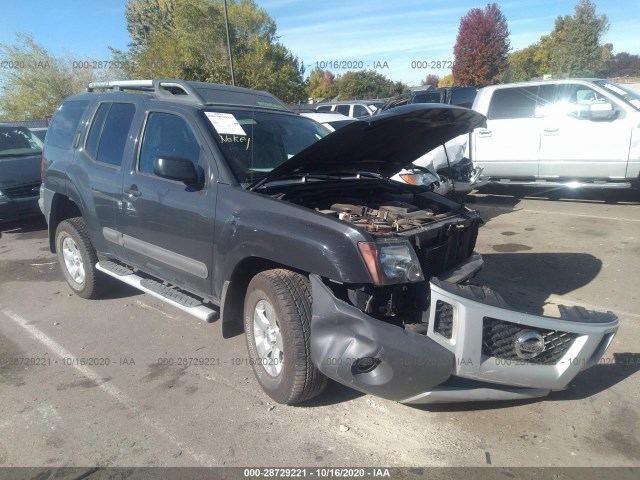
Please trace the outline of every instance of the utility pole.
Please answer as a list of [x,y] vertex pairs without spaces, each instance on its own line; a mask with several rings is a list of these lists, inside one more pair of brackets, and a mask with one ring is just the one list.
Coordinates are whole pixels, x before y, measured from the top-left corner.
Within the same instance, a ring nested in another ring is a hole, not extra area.
[[225,22],[227,39],[228,49],[228,53],[230,66],[231,78],[232,86],[235,86],[234,69],[232,55],[230,40],[229,28],[228,15],[227,4],[227,0],[224,0],[224,4]]

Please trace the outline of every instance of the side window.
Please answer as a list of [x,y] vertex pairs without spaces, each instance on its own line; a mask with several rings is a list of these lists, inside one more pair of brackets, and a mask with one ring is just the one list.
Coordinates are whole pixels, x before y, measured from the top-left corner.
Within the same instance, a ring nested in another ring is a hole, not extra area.
[[122,162],[127,139],[135,111],[135,105],[127,103],[102,103],[96,114],[87,139],[86,146],[86,150],[96,161],[116,166],[120,166]]
[[335,110],[340,113],[347,116],[350,116],[350,105],[337,105]]
[[353,109],[353,116],[356,117],[360,117],[369,116],[371,115],[367,108],[362,105],[356,104]]
[[158,112],[151,112],[148,117],[139,158],[138,171],[145,173],[153,173],[156,158],[164,156],[179,157],[191,160],[197,168],[199,165],[200,147],[190,125],[181,117],[173,114]]
[[63,103],[58,110],[53,118],[46,137],[46,144],[60,148],[68,149],[72,148],[75,134],[80,120],[88,106],[89,100],[72,100]]
[[527,87],[525,88],[512,88],[496,89],[493,94],[487,116],[490,119],[506,119],[531,118],[535,116],[537,97],[537,87]]
[[106,117],[111,105],[110,103],[101,103],[94,117],[85,146],[85,150],[89,155],[95,159],[97,158],[98,147],[100,138]]
[[558,112],[572,117],[583,118],[588,118],[589,112],[589,106],[593,104],[604,103],[608,100],[603,95],[588,87],[576,84],[561,84],[557,89],[554,103]]

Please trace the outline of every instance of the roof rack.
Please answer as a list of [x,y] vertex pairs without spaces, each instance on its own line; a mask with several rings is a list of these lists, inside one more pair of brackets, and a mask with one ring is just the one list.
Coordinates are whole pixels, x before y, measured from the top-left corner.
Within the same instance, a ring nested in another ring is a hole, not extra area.
[[86,92],[93,92],[97,90],[126,91],[138,91],[156,94],[158,97],[162,97],[168,99],[175,96],[179,96],[181,101],[190,100],[196,103],[206,103],[205,99],[187,81],[174,79],[148,79],[146,80],[130,80],[97,82],[89,83],[86,88]]

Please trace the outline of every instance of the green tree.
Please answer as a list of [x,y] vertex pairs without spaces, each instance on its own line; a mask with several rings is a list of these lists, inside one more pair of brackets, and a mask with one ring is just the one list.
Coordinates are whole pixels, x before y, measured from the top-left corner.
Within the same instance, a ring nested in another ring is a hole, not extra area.
[[481,87],[498,82],[502,77],[507,65],[507,57],[509,49],[509,31],[506,19],[497,4],[488,4],[484,9],[473,8],[461,19],[454,49],[454,61],[452,72],[456,84],[465,86],[469,85]]
[[[127,27],[133,40],[127,53],[114,50],[114,57],[127,65],[126,73],[130,78],[169,77],[228,84],[231,80],[222,0],[129,0],[126,11]],[[238,86],[267,90],[286,101],[294,102],[305,99],[304,66],[277,38],[275,21],[252,0],[228,0],[228,11],[235,78]]]
[[0,119],[7,121],[41,119],[48,115],[52,115],[65,97],[81,92],[89,82],[103,79],[111,74],[108,70],[98,71],[83,67],[89,64],[72,57],[63,57],[55,56],[34,40],[31,34],[17,33],[16,42],[11,44],[0,44],[0,61],[9,68],[0,68]]
[[596,6],[589,0],[580,0],[575,7],[575,12],[573,16],[557,17],[554,28],[550,35],[540,43],[547,49],[539,55],[542,67],[548,67],[548,72],[558,77],[604,76],[608,70],[612,55],[613,45],[600,43],[609,27],[609,23],[605,14],[596,15]]
[[540,45],[536,43],[525,48],[511,53],[508,58],[508,67],[503,78],[504,82],[513,82],[526,81],[541,75],[540,64],[536,57],[540,49]]
[[398,95],[407,92],[409,87],[400,82],[394,82],[373,70],[361,70],[357,71],[348,71],[337,80],[337,88],[340,98],[344,100],[374,98],[383,98]]

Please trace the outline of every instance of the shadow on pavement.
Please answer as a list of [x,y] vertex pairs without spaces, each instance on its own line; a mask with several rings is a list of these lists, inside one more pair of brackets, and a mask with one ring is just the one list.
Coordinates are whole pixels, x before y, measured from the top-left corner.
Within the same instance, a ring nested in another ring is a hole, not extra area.
[[502,295],[513,308],[537,315],[542,314],[550,296],[555,295],[561,296],[584,286],[594,280],[602,269],[602,261],[592,255],[583,253],[492,253],[482,255],[485,262],[483,269],[472,281],[472,283],[490,287]]
[[30,217],[27,219],[4,223],[0,223],[0,231],[3,234],[22,234],[43,231],[47,231],[47,224],[43,215],[38,215],[40,216]]

